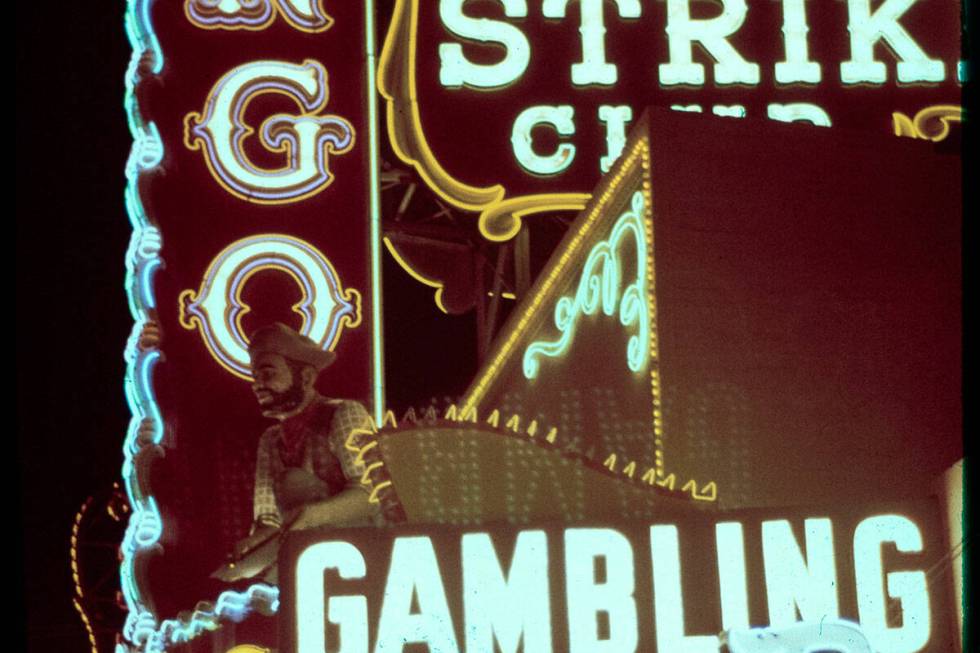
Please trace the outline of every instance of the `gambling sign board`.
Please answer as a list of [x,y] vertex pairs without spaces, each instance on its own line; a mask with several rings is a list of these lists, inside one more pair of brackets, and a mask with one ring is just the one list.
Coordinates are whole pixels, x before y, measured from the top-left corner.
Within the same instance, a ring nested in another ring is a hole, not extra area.
[[714,653],[724,640],[734,653],[759,653],[770,650],[828,650],[848,652],[910,653],[949,650],[955,634],[948,583],[941,582],[945,541],[933,502],[924,500],[892,505],[858,505],[728,512],[666,520],[568,525],[548,524],[410,528],[388,533],[366,530],[306,533],[292,537],[281,559],[282,596],[281,649],[301,652],[490,651],[545,653],[556,651],[682,651]]

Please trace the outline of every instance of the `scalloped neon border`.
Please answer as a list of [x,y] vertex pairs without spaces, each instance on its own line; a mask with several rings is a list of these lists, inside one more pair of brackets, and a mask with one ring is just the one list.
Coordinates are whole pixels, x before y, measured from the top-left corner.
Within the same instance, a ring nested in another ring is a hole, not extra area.
[[[138,573],[148,557],[162,551],[159,541],[164,525],[154,498],[146,486],[142,469],[162,451],[163,423],[153,386],[152,370],[162,354],[157,346],[140,343],[146,328],[156,322],[156,303],[152,277],[161,264],[162,235],[145,211],[138,188],[139,175],[155,168],[163,161],[164,147],[155,124],[143,118],[134,92],[144,73],[160,74],[165,60],[150,19],[151,0],[128,0],[123,24],[133,52],[125,76],[124,108],[133,143],[125,168],[124,204],[133,230],[125,259],[126,272],[124,285],[134,325],[124,351],[125,363],[124,390],[132,417],[123,443],[123,462],[121,473],[131,513],[120,549],[120,575],[121,595],[127,614],[116,653],[136,652],[156,653],[220,627],[222,620],[241,621],[254,611],[271,615],[279,609],[279,588],[258,582],[242,592],[228,591],[219,595],[212,610],[196,609],[188,619],[158,620]],[[373,379],[374,418],[381,423],[384,411],[380,269],[381,245],[377,130],[372,126],[376,123],[374,31],[374,2],[366,0],[365,9],[368,105],[369,135],[371,240]],[[153,429],[140,429],[146,420]]]

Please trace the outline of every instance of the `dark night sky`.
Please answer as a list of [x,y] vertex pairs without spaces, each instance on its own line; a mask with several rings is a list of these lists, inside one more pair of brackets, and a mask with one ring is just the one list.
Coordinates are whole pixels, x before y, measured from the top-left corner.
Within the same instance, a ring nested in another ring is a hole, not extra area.
[[17,8],[17,264],[17,408],[21,514],[24,528],[16,537],[24,552],[23,575],[25,622],[30,651],[86,650],[85,633],[72,608],[68,545],[72,516],[89,494],[109,488],[122,461],[118,443],[128,420],[122,388],[124,366],[121,354],[130,324],[123,287],[123,259],[128,231],[123,205],[123,170],[129,140],[122,104],[122,82],[129,51],[123,31],[124,2],[95,5],[60,5],[55,11],[32,2]]

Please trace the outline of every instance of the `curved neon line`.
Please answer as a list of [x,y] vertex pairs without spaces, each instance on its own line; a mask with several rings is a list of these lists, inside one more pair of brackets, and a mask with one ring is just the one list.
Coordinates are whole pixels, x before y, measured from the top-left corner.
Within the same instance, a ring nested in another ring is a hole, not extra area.
[[231,13],[217,9],[221,0],[186,0],[184,8],[185,16],[196,26],[203,29],[215,29],[260,31],[268,28],[279,14],[294,28],[307,33],[316,33],[325,31],[332,26],[333,20],[323,9],[321,0],[312,0],[310,4],[311,14],[303,14],[294,9],[290,0],[238,0],[241,6],[239,12]]
[[143,266],[141,282],[142,299],[147,308],[152,309],[156,309],[155,300],[152,291],[152,279],[154,274],[161,265],[161,261],[157,259],[149,262]]
[[383,242],[388,251],[402,269],[406,271],[410,276],[424,285],[436,289],[434,301],[441,312],[449,314],[442,301],[444,286],[442,282],[428,277],[415,270],[397,251],[391,240],[387,236],[383,238]]
[[[158,350],[144,351],[140,346],[140,334],[145,326],[156,321],[153,276],[162,263],[159,253],[163,245],[160,231],[149,220],[141,200],[137,182],[140,174],[159,165],[165,153],[155,123],[144,121],[136,101],[135,89],[143,72],[139,64],[147,57],[151,59],[148,69],[153,75],[163,71],[164,60],[150,17],[150,0],[127,0],[124,28],[132,48],[132,56],[125,75],[124,109],[134,145],[125,168],[126,185],[123,202],[133,231],[126,255],[125,291],[134,326],[124,352],[126,363],[124,390],[132,417],[123,444],[122,476],[131,512],[120,548],[119,584],[127,615],[115,653],[130,653],[137,650],[156,653],[172,645],[219,627],[222,620],[241,621],[253,610],[273,615],[279,608],[278,588],[260,583],[252,585],[244,592],[226,592],[219,595],[214,611],[197,610],[186,620],[166,620],[160,623],[146,600],[136,572],[137,559],[145,552],[157,549],[164,525],[154,497],[142,494],[134,458],[144,446],[160,444],[163,437],[163,422],[152,386],[152,369],[161,356]],[[372,243],[375,379],[375,411],[383,410],[383,393],[381,381],[380,314],[380,220],[376,193],[372,193],[372,234],[378,236]],[[368,58],[373,61],[373,1],[364,2],[368,37]],[[153,436],[149,442],[139,442],[137,437],[140,424],[145,418],[153,422]],[[377,165],[371,165],[372,188],[377,188]],[[377,162],[376,145],[372,131],[371,161]],[[349,289],[343,299],[360,299],[356,291]],[[369,111],[374,111],[373,94],[368,92]],[[370,89],[374,88],[373,71],[369,69]]]
[[[578,288],[572,296],[561,297],[556,303],[553,322],[561,335],[554,341],[534,341],[526,348],[523,358],[523,372],[526,378],[533,379],[538,375],[541,357],[558,358],[567,351],[574,336],[579,320],[586,315],[594,315],[600,308],[605,315],[612,316],[619,306],[619,323],[625,327],[636,326],[637,333],[631,336],[627,345],[627,365],[632,372],[640,372],[649,355],[649,320],[646,302],[647,247],[644,220],[644,197],[642,191],[635,191],[632,196],[629,210],[623,213],[612,228],[609,238],[596,244],[590,252],[583,266]],[[630,234],[634,237],[636,249],[636,279],[619,293],[622,270],[619,254],[620,243]]]
[[157,75],[163,70],[164,60],[150,21],[150,0],[128,0],[124,25],[133,52],[126,72],[123,104],[133,142],[124,170],[126,181],[124,202],[132,229],[132,233],[125,260],[126,266],[125,291],[135,327],[125,350],[126,369],[124,389],[132,417],[123,445],[122,478],[131,510],[125,535],[120,547],[120,587],[127,614],[122,637],[138,648],[155,626],[155,618],[144,600],[135,571],[136,559],[142,552],[155,546],[162,531],[162,522],[153,498],[144,496],[139,490],[138,470],[132,461],[141,447],[151,443],[138,443],[136,437],[140,423],[145,419],[151,419],[154,426],[154,440],[158,442],[162,435],[162,423],[152,388],[151,371],[160,353],[140,351],[138,334],[146,324],[154,320],[153,312],[155,304],[152,282],[153,271],[159,267],[162,242],[159,232],[148,219],[139,194],[138,179],[142,173],[155,167],[163,160],[164,148],[156,125],[143,119],[136,101],[135,90],[149,58],[148,71]]
[[292,307],[304,320],[299,332],[310,337],[326,350],[333,350],[344,327],[353,328],[360,324],[359,293],[353,289],[344,289],[333,265],[319,250],[301,239],[281,234],[263,234],[242,239],[233,243],[220,252],[210,264],[197,291],[186,290],[180,295],[181,325],[188,329],[198,328],[206,347],[218,363],[234,375],[247,380],[251,379],[247,350],[247,339],[242,330],[242,318],[251,310],[242,298],[244,288],[251,277],[262,270],[277,270],[287,273],[301,289],[302,299]]
[[386,125],[391,146],[398,158],[415,169],[430,188],[440,197],[457,208],[480,212],[478,227],[482,236],[490,241],[501,242],[514,237],[520,229],[522,218],[532,214],[581,209],[585,204],[580,193],[555,193],[506,198],[507,190],[501,183],[483,187],[472,186],[456,178],[444,168],[433,153],[422,128],[415,73],[419,0],[396,0],[392,20],[379,58],[378,91],[386,102]]

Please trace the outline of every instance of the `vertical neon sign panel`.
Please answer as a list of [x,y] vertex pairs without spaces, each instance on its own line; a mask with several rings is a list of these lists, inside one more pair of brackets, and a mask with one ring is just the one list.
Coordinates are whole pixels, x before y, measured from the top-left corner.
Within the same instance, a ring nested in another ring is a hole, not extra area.
[[126,259],[126,289],[134,325],[126,350],[125,392],[133,415],[123,442],[123,480],[133,512],[121,547],[121,593],[128,612],[119,650],[170,650],[234,621],[237,643],[275,646],[273,616],[279,605],[279,589],[269,581],[229,588],[207,577],[248,530],[255,445],[266,427],[249,388],[248,337],[255,330],[274,321],[286,323],[338,356],[316,387],[323,395],[360,401],[378,418],[383,414],[378,175],[374,65],[373,2],[327,4],[320,0],[263,0],[235,3],[188,0],[182,4],[129,0],[125,26],[133,51],[126,77],[125,107],[134,144],[126,168],[125,203],[133,231]]

